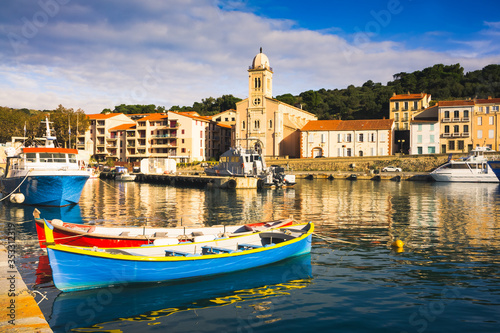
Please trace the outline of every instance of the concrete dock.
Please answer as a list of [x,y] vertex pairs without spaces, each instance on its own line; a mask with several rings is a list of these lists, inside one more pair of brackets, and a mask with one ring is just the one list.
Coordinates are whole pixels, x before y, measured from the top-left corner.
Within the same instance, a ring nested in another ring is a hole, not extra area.
[[0,246],[0,310],[1,314],[0,319],[0,332],[34,332],[47,333],[52,331],[38,305],[31,293],[24,282],[14,263],[18,254],[16,252],[15,243],[7,243],[5,240]]

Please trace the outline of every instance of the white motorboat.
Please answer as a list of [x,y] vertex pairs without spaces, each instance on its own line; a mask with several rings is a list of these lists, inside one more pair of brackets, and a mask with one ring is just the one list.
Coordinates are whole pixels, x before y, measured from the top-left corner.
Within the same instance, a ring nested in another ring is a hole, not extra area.
[[481,182],[498,183],[499,181],[492,169],[487,163],[489,159],[483,154],[486,152],[493,152],[489,147],[477,147],[476,149],[472,150],[469,156],[459,159],[451,159],[451,155],[448,161],[434,170],[430,174],[435,181],[444,182]]

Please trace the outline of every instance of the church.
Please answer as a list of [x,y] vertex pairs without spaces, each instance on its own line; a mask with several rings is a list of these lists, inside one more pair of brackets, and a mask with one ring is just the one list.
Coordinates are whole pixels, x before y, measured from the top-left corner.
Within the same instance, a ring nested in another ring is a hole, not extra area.
[[300,157],[300,129],[312,120],[318,120],[315,115],[294,106],[289,105],[272,98],[273,78],[273,71],[267,56],[263,53],[261,48],[260,53],[255,56],[248,70],[248,98],[236,103],[236,116],[235,133],[236,145],[249,148],[259,141],[262,146],[262,152],[265,157],[289,157],[296,158]]

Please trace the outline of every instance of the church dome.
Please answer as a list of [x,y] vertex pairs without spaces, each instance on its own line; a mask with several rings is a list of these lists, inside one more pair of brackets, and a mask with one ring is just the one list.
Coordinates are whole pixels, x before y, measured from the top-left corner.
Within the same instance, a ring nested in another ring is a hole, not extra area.
[[268,57],[263,53],[262,52],[262,47],[260,50],[260,53],[255,56],[253,60],[251,68],[254,69],[262,69],[266,68],[270,70],[271,70]]

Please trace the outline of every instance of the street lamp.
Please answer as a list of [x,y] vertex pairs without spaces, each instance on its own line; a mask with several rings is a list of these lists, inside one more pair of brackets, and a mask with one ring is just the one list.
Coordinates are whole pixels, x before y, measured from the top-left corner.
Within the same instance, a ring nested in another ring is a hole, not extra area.
[[403,154],[403,147],[405,140],[403,139],[402,139],[398,140],[398,141],[400,148],[400,153]]

